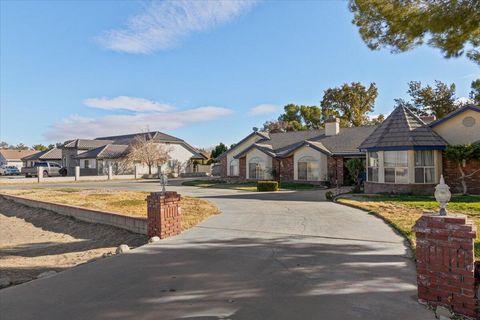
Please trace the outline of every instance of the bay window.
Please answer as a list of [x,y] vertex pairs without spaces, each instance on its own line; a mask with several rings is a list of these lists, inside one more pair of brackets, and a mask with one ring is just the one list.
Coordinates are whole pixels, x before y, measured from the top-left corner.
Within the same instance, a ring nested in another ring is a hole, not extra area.
[[367,157],[368,155],[367,166],[367,181],[373,182],[377,182],[379,181],[378,172],[379,162],[378,153],[376,152],[368,152]]
[[408,171],[408,155],[407,151],[384,151],[384,175],[385,183],[389,183],[406,184],[409,182]]
[[416,150],[415,153],[415,183],[435,183],[435,171],[434,158],[434,154],[433,150]]
[[314,181],[319,179],[319,163],[314,158],[309,156],[305,156],[305,157],[300,158],[297,163],[297,176],[298,180],[301,180]]

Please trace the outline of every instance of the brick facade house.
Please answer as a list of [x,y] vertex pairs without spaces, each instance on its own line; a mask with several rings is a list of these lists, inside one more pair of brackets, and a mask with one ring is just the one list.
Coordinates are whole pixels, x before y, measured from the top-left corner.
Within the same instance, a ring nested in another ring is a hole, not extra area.
[[[443,173],[447,182],[451,187],[453,192],[461,192],[461,187],[457,164],[445,159],[444,152],[447,145],[480,143],[480,107],[469,105],[458,109],[442,119],[428,123],[426,119],[422,120],[405,107],[397,107],[381,125],[344,128],[340,128],[338,119],[331,118],[326,121],[325,129],[305,131],[272,133],[257,131],[253,132],[219,157],[221,178],[243,181],[274,179],[282,181],[302,182],[337,185],[344,185],[351,179],[345,166],[347,160],[353,158],[359,158],[365,161],[366,172],[365,193],[398,193],[433,194],[435,186]],[[470,194],[480,194],[480,170],[466,179]],[[480,168],[480,161],[472,160],[465,164],[464,170],[467,174]]]
[[[480,110],[478,106],[467,105],[436,121],[428,123],[418,117],[407,108],[397,107],[358,148],[366,153],[366,163],[367,179],[365,186],[365,193],[406,193],[431,195],[442,174],[454,193],[462,192],[459,169],[458,164],[446,159],[444,153],[445,148],[449,145],[460,145],[480,143]],[[465,179],[470,193],[475,194],[480,194],[480,160],[471,160],[461,165],[465,174],[474,173]]]
[[304,182],[318,184],[344,185],[348,178],[348,172],[345,167],[345,162],[351,158],[365,159],[365,153],[359,151],[358,147],[362,141],[375,130],[376,126],[369,126],[345,128],[340,128],[339,119],[331,118],[326,121],[325,129],[291,132],[279,132],[273,133],[257,131],[253,132],[220,157],[219,161],[221,167],[220,171],[222,178],[245,181],[272,179],[291,182]]

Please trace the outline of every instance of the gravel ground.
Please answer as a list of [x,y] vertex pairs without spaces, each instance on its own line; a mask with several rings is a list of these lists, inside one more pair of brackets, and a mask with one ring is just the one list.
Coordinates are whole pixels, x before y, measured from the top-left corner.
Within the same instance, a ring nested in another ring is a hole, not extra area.
[[53,270],[59,272],[66,269],[101,257],[105,254],[114,253],[117,246],[121,244],[126,244],[133,248],[146,243],[146,236],[132,233],[125,230],[107,226],[82,222],[41,209],[35,209],[2,199],[0,203],[0,279],[4,282],[6,278],[14,285],[35,279],[40,273]]

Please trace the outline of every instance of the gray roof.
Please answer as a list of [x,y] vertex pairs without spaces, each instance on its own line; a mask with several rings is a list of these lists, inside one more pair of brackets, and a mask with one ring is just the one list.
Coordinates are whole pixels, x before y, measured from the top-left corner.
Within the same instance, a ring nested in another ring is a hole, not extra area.
[[148,140],[152,139],[159,142],[183,142],[184,140],[166,134],[158,131],[153,131],[151,132],[139,133],[122,135],[103,137],[96,138],[95,140],[109,140],[113,141],[113,144],[122,144],[126,145],[131,143],[133,139],[140,136],[144,136]]
[[63,146],[63,148],[73,148],[83,150],[89,150],[93,149],[113,143],[113,140],[104,140],[94,139],[96,140],[88,139],[76,139],[72,141],[67,141]]
[[126,152],[128,145],[120,145],[109,144],[87,151],[76,156],[77,159],[114,159],[122,157]]
[[275,133],[270,133],[264,136],[270,137],[260,140],[240,153],[236,155],[236,159],[242,157],[253,148],[255,148],[271,156],[285,157],[289,155],[300,147],[307,145],[319,151],[329,155],[335,154],[339,155],[360,154],[358,147],[361,142],[365,139],[375,130],[376,126],[364,126],[360,127],[353,127],[341,128],[338,135],[326,136],[324,129]]
[[53,148],[49,150],[45,150],[22,158],[23,161],[27,161],[27,160],[31,161],[40,160],[61,160],[62,156],[62,150],[57,148]]
[[361,143],[359,147],[362,150],[394,150],[417,149],[443,149],[446,145],[445,141],[409,109],[402,106],[399,106],[392,112],[378,128]]

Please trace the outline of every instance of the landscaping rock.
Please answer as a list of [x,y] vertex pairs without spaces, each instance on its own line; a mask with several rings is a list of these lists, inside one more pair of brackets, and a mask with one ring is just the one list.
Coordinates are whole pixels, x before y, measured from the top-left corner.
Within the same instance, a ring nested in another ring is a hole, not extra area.
[[10,278],[6,277],[2,277],[1,279],[0,277],[0,288],[8,287],[11,283],[11,282]]
[[37,276],[37,279],[50,277],[51,276],[55,275],[57,272],[53,270],[49,270],[51,271],[48,271],[41,273]]
[[148,242],[151,243],[152,243],[160,241],[160,238],[158,236],[154,236],[150,238]]
[[116,250],[116,254],[120,254],[125,253],[129,251],[130,251],[130,249],[128,245],[124,244],[120,245]]
[[452,316],[452,314],[450,310],[444,307],[440,306],[438,306],[435,311],[437,319],[442,320],[450,320]]

